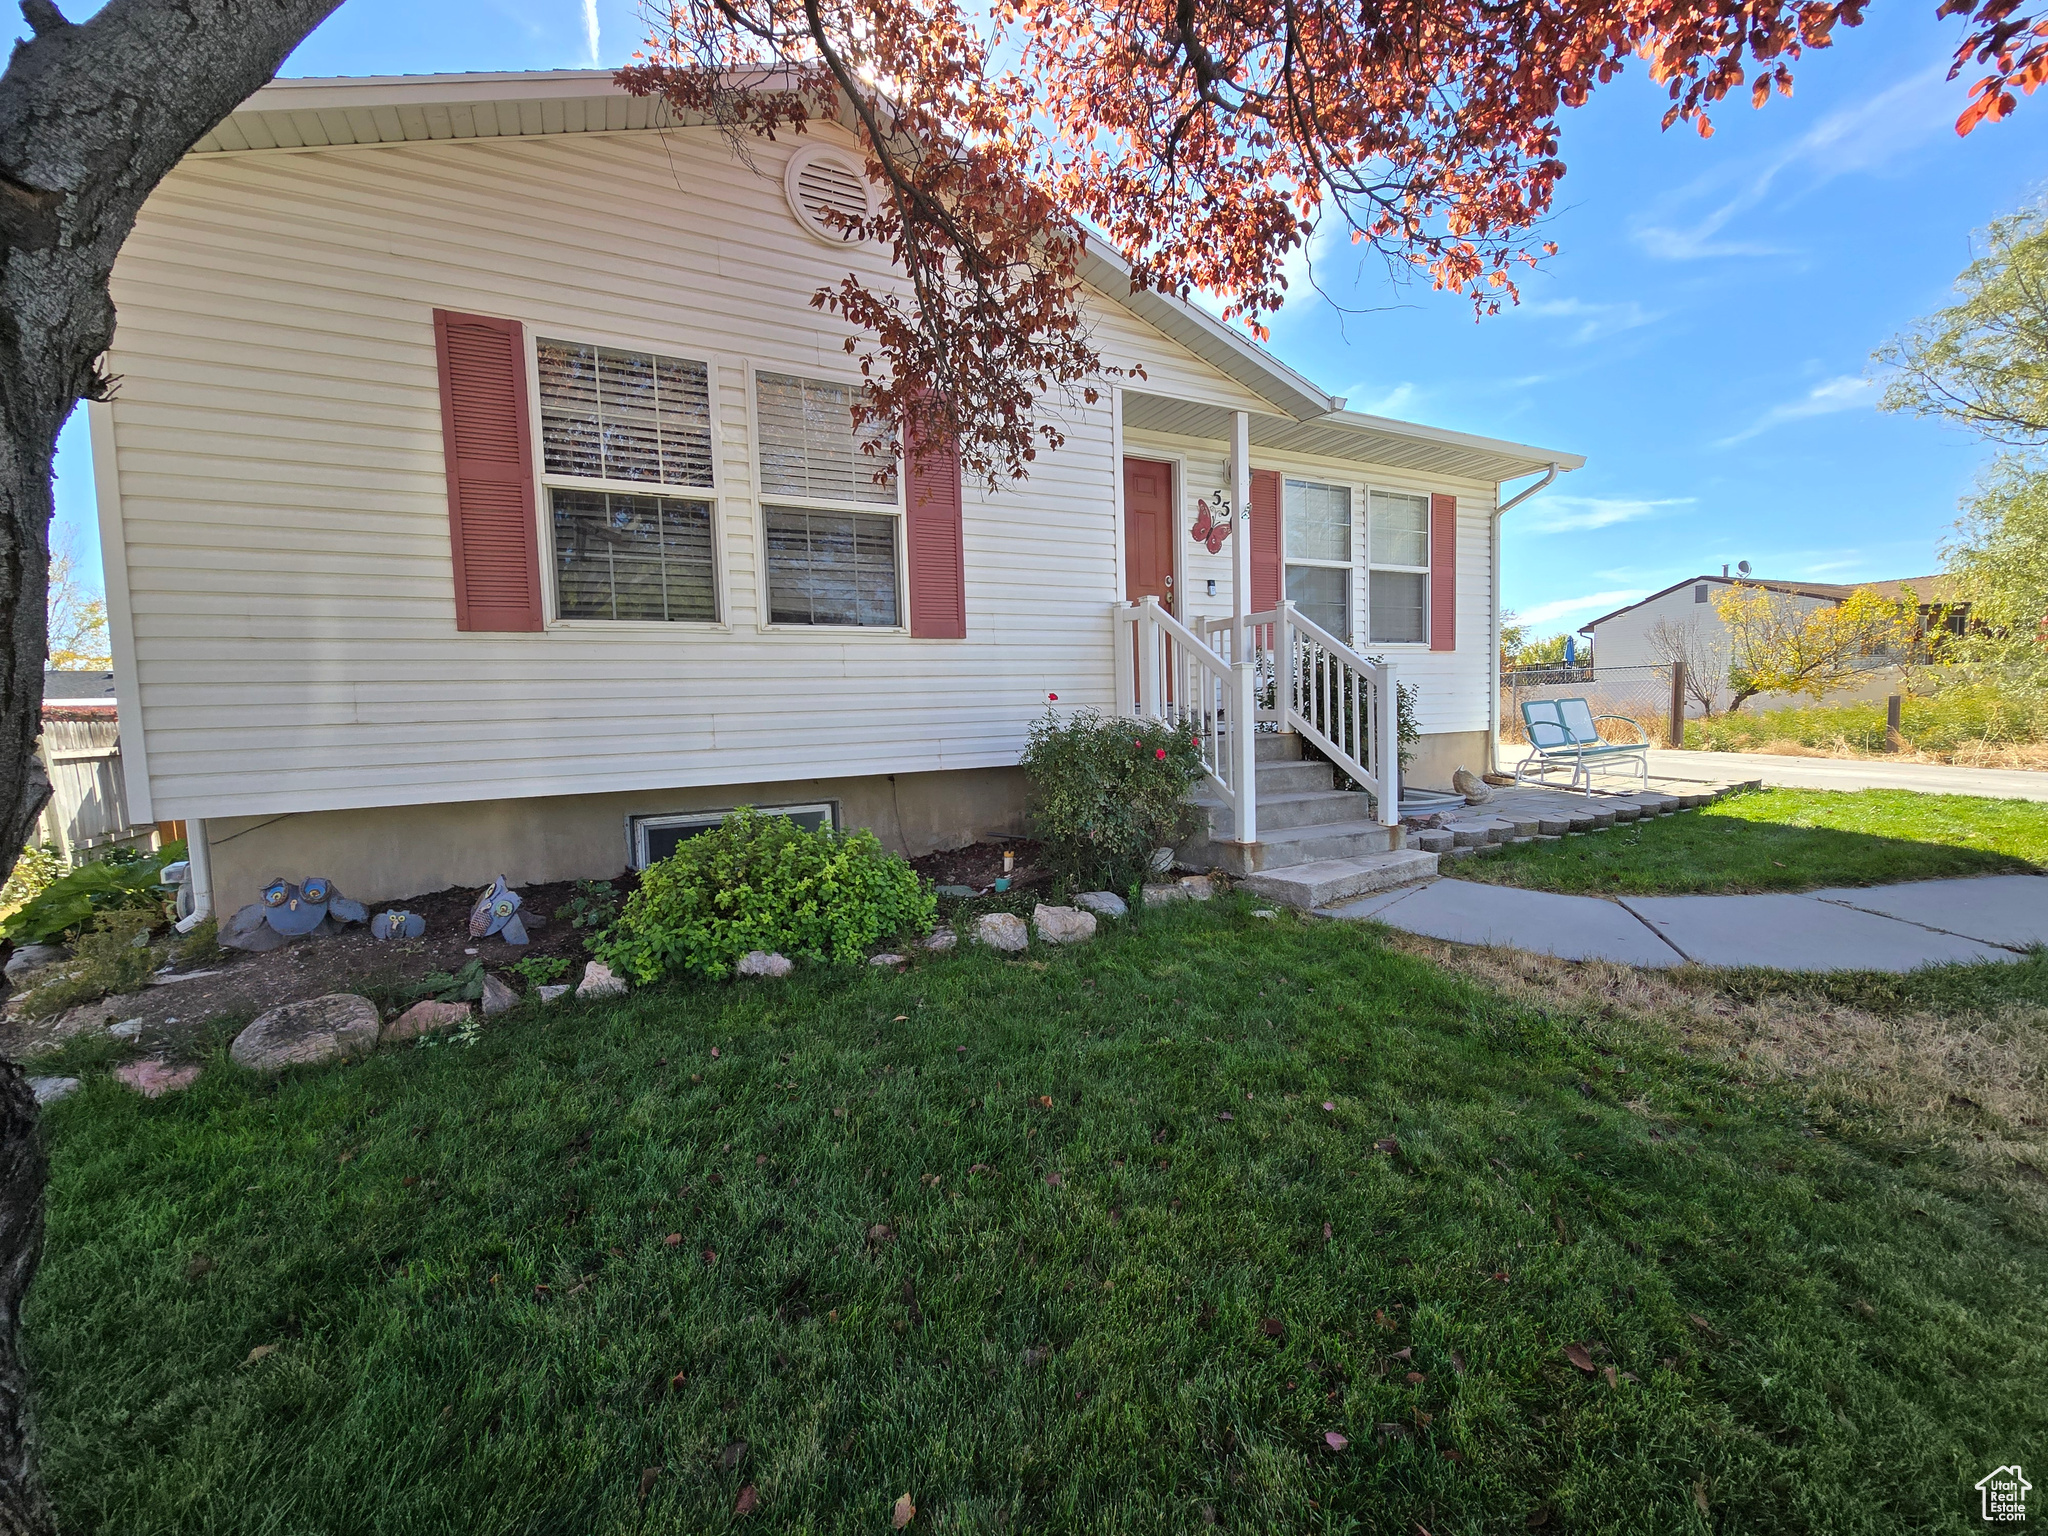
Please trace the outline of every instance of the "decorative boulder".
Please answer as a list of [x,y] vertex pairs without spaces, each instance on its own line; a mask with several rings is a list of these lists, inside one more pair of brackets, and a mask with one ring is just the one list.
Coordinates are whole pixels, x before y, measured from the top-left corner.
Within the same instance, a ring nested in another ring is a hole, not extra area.
[[383,1028],[381,1042],[387,1044],[405,1043],[428,1033],[437,1033],[459,1028],[471,1018],[469,1004],[426,1000],[414,1004]]
[[113,1074],[116,1080],[150,1098],[185,1089],[198,1079],[201,1069],[197,1064],[175,1067],[162,1060],[146,1059],[128,1063],[116,1069]]
[[538,995],[542,1005],[552,1003],[570,991],[570,986],[566,983],[541,985],[537,989]]
[[1120,918],[1127,915],[1128,907],[1124,898],[1111,891],[1084,892],[1075,898],[1076,905],[1104,917]]
[[27,1078],[27,1082],[38,1104],[48,1104],[64,1098],[77,1091],[81,1085],[80,1079],[73,1077],[44,1076]]
[[1042,941],[1053,944],[1068,944],[1082,942],[1094,938],[1097,925],[1096,917],[1092,913],[1073,907],[1039,904],[1033,912],[1032,927]]
[[278,1006],[263,1012],[237,1036],[230,1049],[231,1060],[250,1070],[273,1072],[296,1066],[321,1064],[368,1053],[376,1046],[381,1031],[376,1006],[362,996],[338,993]]
[[519,996],[515,990],[498,975],[486,973],[482,985],[481,1010],[484,1017],[493,1017],[518,1005]]
[[1190,899],[1198,901],[1209,901],[1214,894],[1214,886],[1209,876],[1202,875],[1182,876],[1178,883]]
[[951,928],[942,928],[935,931],[923,940],[923,946],[927,951],[940,952],[953,949],[958,941],[958,934]]
[[108,1025],[108,1034],[114,1038],[124,1040],[134,1040],[139,1038],[143,1030],[143,1021],[139,1018],[132,1018]]
[[1024,921],[1015,915],[1007,913],[986,913],[976,920],[973,937],[975,941],[1005,953],[1020,953],[1028,948],[1029,935]]
[[612,972],[605,963],[593,960],[587,963],[584,975],[576,990],[576,997],[583,999],[622,995],[628,991],[627,983]]
[[28,944],[16,948],[5,964],[5,974],[10,977],[18,976],[24,972],[48,965],[69,957],[70,951],[62,945],[44,944]]
[[1189,890],[1178,884],[1145,884],[1142,889],[1142,898],[1145,906],[1150,907],[1191,899]]
[[900,968],[907,964],[907,957],[899,953],[883,953],[871,957],[868,963],[873,967]]
[[793,961],[780,954],[756,950],[745,954],[736,965],[736,974],[741,977],[754,978],[780,978],[788,976],[794,969]]
[[1461,766],[1456,769],[1452,777],[1452,788],[1466,799],[1467,803],[1475,805],[1487,803],[1492,797],[1492,792],[1483,779]]

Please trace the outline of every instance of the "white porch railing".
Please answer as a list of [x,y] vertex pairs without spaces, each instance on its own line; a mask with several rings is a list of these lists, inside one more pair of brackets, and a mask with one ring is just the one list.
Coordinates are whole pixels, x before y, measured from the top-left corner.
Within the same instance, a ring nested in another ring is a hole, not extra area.
[[1115,608],[1115,661],[1120,715],[1169,720],[1185,725],[1202,749],[1204,771],[1235,812],[1238,842],[1257,841],[1256,770],[1253,732],[1260,723],[1298,732],[1375,799],[1378,821],[1389,826],[1399,823],[1398,687],[1390,663],[1368,661],[1297,611],[1291,601],[1243,621],[1249,637],[1242,656],[1235,654],[1236,621],[1228,617],[1204,621],[1198,636],[1149,599]]
[[[1286,602],[1246,620],[1258,681],[1256,720],[1282,730],[1297,731],[1375,799],[1379,822],[1390,826],[1399,822],[1398,694],[1391,663],[1369,661]],[[1210,642],[1227,660],[1235,621],[1225,617],[1203,623]]]
[[[1186,730],[1200,751],[1204,774],[1234,812],[1237,841],[1256,841],[1256,782],[1250,721],[1254,712],[1255,683],[1252,666],[1237,669],[1148,595],[1140,604],[1118,604],[1113,611],[1118,708],[1121,717],[1166,720]],[[1236,721],[1247,722],[1247,729],[1231,729]]]

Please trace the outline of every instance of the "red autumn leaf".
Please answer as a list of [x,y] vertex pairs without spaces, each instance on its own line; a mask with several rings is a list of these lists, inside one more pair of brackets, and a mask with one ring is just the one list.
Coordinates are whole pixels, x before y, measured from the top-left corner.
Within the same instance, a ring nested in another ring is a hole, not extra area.
[[1269,1317],[1262,1319],[1260,1326],[1262,1333],[1269,1338],[1278,1339],[1284,1337],[1285,1327],[1281,1320],[1276,1317]]
[[1411,1370],[1405,1374],[1405,1381],[1412,1386],[1419,1385],[1427,1380],[1427,1374]]
[[1563,1351],[1569,1361],[1584,1373],[1591,1374],[1596,1369],[1587,1345],[1575,1342],[1565,1346]]
[[1047,1175],[1045,1182],[1048,1186],[1055,1187],[1060,1187],[1063,1181],[1062,1177],[1058,1172],[1054,1172]]
[[1327,1112],[1334,1112],[1336,1107],[1333,1101],[1324,1101],[1320,1107]]
[[901,1530],[908,1526],[917,1513],[916,1506],[912,1501],[910,1495],[906,1492],[897,1499],[892,1508],[891,1521],[892,1529]]
[[1325,1432],[1323,1437],[1325,1442],[1332,1451],[1341,1452],[1347,1448],[1350,1442],[1347,1437],[1335,1430]]
[[747,1516],[754,1512],[759,1502],[757,1491],[752,1484],[743,1487],[738,1494],[734,1507],[734,1515]]
[[712,1059],[720,1059],[720,1049],[714,1045],[710,1050],[709,1054]]
[[686,1372],[678,1371],[672,1377],[670,1382],[671,1390],[681,1391],[686,1384],[687,1380]]
[[681,1234],[672,1232],[663,1239],[665,1245],[672,1248],[679,1246],[683,1239]]

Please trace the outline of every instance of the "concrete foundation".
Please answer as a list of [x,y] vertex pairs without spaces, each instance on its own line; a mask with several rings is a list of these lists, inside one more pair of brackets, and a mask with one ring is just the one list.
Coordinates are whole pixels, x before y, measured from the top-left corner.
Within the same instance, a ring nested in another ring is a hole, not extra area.
[[1454,771],[1461,766],[1482,775],[1489,767],[1487,734],[1484,730],[1423,734],[1412,746],[1410,759],[1403,771],[1403,786],[1449,792]]
[[815,779],[763,784],[595,795],[521,798],[261,817],[207,819],[214,910],[223,915],[252,900],[269,878],[325,875],[350,899],[380,902],[461,885],[482,887],[501,873],[514,887],[570,879],[616,877],[629,866],[628,821],[632,816],[830,802],[836,805],[841,828],[869,827],[886,848],[912,857],[989,838],[1024,834],[1029,784],[1021,770],[1011,768]]

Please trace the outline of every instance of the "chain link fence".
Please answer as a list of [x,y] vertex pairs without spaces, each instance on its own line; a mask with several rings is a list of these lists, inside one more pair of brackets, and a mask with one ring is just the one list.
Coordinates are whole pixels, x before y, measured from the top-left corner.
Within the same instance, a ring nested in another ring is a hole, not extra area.
[[[1670,741],[1673,694],[1672,665],[1609,667],[1596,664],[1591,666],[1509,670],[1502,674],[1500,707],[1501,739],[1506,744],[1528,743],[1520,708],[1524,702],[1583,697],[1595,715],[1619,716],[1638,724],[1651,741],[1659,745],[1683,745]],[[1600,722],[1601,734],[1615,740],[1634,739],[1611,721]]]

